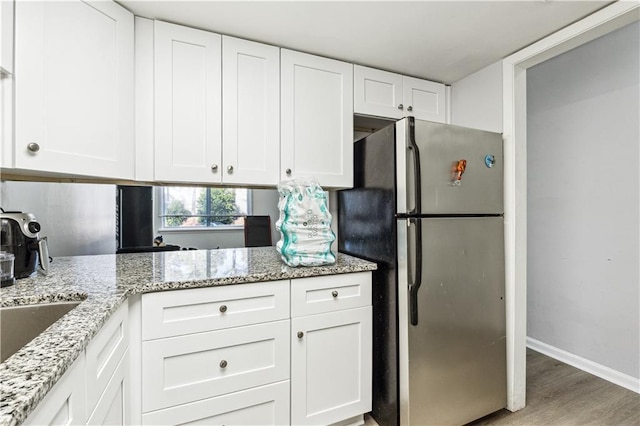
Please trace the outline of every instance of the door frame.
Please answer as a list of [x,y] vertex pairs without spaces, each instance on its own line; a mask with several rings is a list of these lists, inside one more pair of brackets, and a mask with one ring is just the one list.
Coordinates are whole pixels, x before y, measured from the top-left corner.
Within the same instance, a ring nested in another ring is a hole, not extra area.
[[636,1],[618,1],[559,31],[525,48],[506,58],[502,62],[503,96],[503,123],[505,188],[505,253],[507,337],[507,410],[516,411],[525,406],[526,387],[527,247],[527,196],[526,75],[527,69],[640,19],[640,3]]

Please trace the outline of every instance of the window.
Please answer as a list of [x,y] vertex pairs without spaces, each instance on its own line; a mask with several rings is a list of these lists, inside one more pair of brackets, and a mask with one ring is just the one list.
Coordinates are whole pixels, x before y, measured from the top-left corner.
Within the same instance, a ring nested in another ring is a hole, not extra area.
[[239,226],[243,226],[245,216],[251,213],[248,189],[196,187],[159,187],[159,195],[160,215],[163,229],[179,229],[209,228]]

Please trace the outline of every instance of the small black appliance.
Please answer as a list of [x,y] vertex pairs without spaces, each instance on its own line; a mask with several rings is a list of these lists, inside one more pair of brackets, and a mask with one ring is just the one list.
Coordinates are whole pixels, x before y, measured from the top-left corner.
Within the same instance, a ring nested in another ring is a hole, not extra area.
[[32,276],[37,270],[39,265],[42,272],[46,274],[49,268],[49,258],[46,238],[40,238],[38,234],[42,227],[33,214],[14,211],[6,213],[3,209],[0,214],[1,230],[1,250],[6,252],[11,253],[15,256],[14,269],[14,275],[16,279],[24,278]]

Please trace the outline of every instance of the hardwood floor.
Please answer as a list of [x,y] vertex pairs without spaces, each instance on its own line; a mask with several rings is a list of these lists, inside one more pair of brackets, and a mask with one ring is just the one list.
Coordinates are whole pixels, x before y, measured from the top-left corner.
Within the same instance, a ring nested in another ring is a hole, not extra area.
[[[640,426],[640,395],[527,348],[527,406],[521,410],[513,413],[504,409],[471,423],[466,426],[504,425],[527,426]],[[377,422],[369,416],[365,416],[365,426],[376,426]]]
[[527,406],[521,410],[513,413],[505,409],[469,424],[474,426],[497,425],[581,426],[586,425],[619,426],[640,426],[640,395],[573,367],[527,348]]

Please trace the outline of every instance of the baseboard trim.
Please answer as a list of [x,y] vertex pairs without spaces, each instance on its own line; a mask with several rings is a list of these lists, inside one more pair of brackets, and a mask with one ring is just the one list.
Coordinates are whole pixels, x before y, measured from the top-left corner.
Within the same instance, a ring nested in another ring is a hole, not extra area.
[[615,384],[640,394],[640,379],[633,377],[574,354],[547,344],[533,338],[527,336],[527,347],[555,359],[601,378]]

